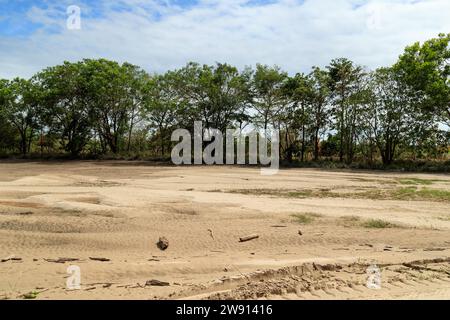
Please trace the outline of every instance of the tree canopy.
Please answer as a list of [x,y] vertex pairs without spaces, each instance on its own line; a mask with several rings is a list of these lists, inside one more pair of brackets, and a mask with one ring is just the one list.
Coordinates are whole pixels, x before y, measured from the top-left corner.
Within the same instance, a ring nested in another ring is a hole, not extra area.
[[226,129],[252,127],[264,134],[273,129],[279,130],[281,139],[280,153],[285,161],[319,161],[324,159],[349,163],[381,161],[387,166],[398,159],[447,159],[449,154],[450,98],[450,35],[441,34],[434,39],[408,46],[394,65],[371,71],[346,58],[334,59],[324,68],[314,67],[308,72],[290,75],[277,66],[258,65],[241,70],[227,63],[206,65],[190,62],[181,68],[160,74],[150,74],[138,66],[101,59],[87,59],[77,62],[68,62],[42,70],[29,79],[0,80],[0,152],[4,155],[67,155],[73,157],[93,157],[126,155],[137,157],[168,157],[173,144],[170,140],[171,132],[178,127],[193,130],[194,121],[203,121],[204,128]]

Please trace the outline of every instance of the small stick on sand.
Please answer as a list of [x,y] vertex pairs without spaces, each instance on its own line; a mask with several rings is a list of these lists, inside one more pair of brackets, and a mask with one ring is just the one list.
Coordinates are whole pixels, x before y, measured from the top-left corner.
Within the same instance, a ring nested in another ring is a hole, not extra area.
[[90,260],[96,261],[107,262],[111,260],[107,258],[93,257],[89,257]]
[[117,285],[116,288],[127,288],[134,285],[135,284],[125,284],[121,285]]
[[145,286],[170,286],[170,283],[169,282],[159,281],[161,280],[151,279],[153,280],[148,280],[145,284]]
[[98,283],[93,283],[87,284],[85,285],[90,287],[92,286],[103,285],[103,286],[107,285],[110,286],[116,283],[113,282],[96,282]]
[[215,240],[213,233],[214,232],[210,229],[206,230],[209,232],[212,239]]
[[83,290],[88,291],[96,289],[96,287],[90,287]]
[[20,261],[23,259],[18,257],[13,256],[9,256],[9,257],[4,258],[0,260],[0,262],[15,261]]
[[62,263],[75,261],[79,261],[79,259],[77,258],[60,258],[56,259],[43,259],[48,262],[58,263]]
[[254,234],[247,236],[238,238],[240,239],[240,242],[244,242],[252,240],[259,238],[259,235],[255,234]]
[[447,249],[445,248],[424,248],[423,251],[444,251]]

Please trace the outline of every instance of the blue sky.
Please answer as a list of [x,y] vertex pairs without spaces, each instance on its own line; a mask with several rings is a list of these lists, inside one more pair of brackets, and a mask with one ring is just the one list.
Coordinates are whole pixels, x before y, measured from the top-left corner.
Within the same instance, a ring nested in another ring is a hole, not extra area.
[[[122,62],[127,61],[141,66],[151,72],[159,72],[179,67],[192,60],[202,63],[227,62],[242,68],[256,63],[277,64],[289,72],[308,71],[312,65],[323,66],[335,57],[348,57],[363,65],[373,68],[393,63],[406,45],[433,37],[442,32],[450,33],[450,1],[446,0],[115,0],[61,0],[57,1],[41,0],[0,0],[0,77],[9,78],[17,76],[28,77],[43,68],[60,63],[65,60],[74,61],[84,58],[107,58]],[[66,12],[69,5],[78,5],[81,10],[81,30],[68,30],[66,23],[68,16]]]
[[[69,1],[64,0],[60,1],[56,0],[52,1],[44,0],[0,0],[0,36],[15,36],[20,37],[29,36],[45,26],[41,23],[31,19],[29,14],[35,8],[42,10],[50,10],[56,8],[60,9],[53,13],[53,18],[65,19],[67,16],[65,9],[70,5],[78,5],[82,10],[84,18],[93,20],[105,18],[105,11],[110,9],[115,12],[132,12],[136,5],[137,1],[116,1],[112,0],[108,1],[89,0]],[[168,7],[172,6],[181,8],[187,10],[200,2],[196,0],[150,1],[148,3],[154,2],[163,7]],[[268,0],[251,0],[248,4],[261,4],[273,2]],[[149,10],[149,15],[154,15],[154,17],[161,17],[155,10]],[[141,0],[140,5],[145,3]]]

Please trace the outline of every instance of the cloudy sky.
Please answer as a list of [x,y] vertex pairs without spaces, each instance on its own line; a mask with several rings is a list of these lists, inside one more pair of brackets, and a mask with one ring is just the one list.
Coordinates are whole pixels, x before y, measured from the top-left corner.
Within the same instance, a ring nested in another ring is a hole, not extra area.
[[[190,60],[202,63],[228,62],[241,68],[258,62],[271,65],[275,64],[292,73],[308,71],[311,66],[324,66],[335,57],[348,57],[363,65],[373,68],[393,63],[406,45],[436,36],[441,32],[450,33],[450,0],[176,0],[57,0],[53,1],[41,0],[0,0],[0,77],[7,78],[18,76],[27,77],[47,66],[58,64],[65,60],[74,61],[84,58],[107,58],[121,62],[126,61],[139,65],[151,72],[159,72],[183,66]],[[67,11],[69,5],[77,5],[81,10],[81,30],[68,29],[67,20],[76,27],[76,15]]]

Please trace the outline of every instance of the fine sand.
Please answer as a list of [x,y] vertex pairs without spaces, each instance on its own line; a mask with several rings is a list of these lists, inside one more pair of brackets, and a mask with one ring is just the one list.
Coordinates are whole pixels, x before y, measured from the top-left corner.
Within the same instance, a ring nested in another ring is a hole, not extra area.
[[[286,169],[273,176],[262,176],[258,168],[225,166],[155,166],[141,162],[0,162],[0,299],[198,299],[450,299],[450,176],[443,174],[420,174],[355,171],[336,171],[305,169]],[[81,288],[75,291],[67,288],[68,268],[73,264],[81,269]],[[381,289],[370,289],[366,286],[369,275],[366,270],[373,264],[379,269]],[[162,252],[156,245],[160,237],[166,237],[170,246]],[[256,233],[258,238],[242,243],[239,239]]]

